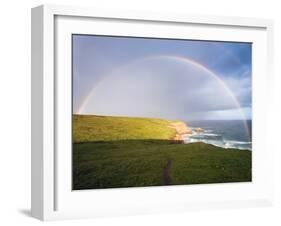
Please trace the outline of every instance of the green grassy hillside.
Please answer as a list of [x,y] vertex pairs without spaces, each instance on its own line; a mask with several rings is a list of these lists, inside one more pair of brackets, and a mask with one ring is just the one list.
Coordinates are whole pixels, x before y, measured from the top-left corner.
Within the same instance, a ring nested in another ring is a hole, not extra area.
[[177,121],[147,118],[120,117],[102,116],[74,115],[73,119],[74,133],[74,142],[77,143],[85,142],[102,141],[125,140],[150,139],[157,139],[166,140],[170,139],[175,136],[175,129],[171,128],[170,124]]
[[145,186],[155,186],[175,184],[189,184],[210,183],[233,182],[251,181],[251,152],[232,149],[225,149],[202,143],[184,144],[176,144],[170,141],[175,135],[175,129],[170,126],[174,121],[157,119],[139,118],[98,116],[81,116],[75,115],[73,119],[74,136],[73,153],[73,189],[107,188]]

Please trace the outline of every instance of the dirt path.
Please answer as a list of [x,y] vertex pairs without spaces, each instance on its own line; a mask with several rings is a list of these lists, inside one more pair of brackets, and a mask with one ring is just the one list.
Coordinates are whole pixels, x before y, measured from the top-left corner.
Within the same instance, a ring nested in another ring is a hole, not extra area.
[[170,159],[169,159],[166,166],[165,167],[163,173],[164,185],[170,185],[172,184],[172,180],[169,174],[169,170],[170,170],[172,164],[172,160]]

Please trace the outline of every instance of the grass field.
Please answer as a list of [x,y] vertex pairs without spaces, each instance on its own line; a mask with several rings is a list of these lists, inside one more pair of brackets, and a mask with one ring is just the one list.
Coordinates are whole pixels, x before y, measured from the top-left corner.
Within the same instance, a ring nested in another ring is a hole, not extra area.
[[169,185],[210,183],[237,182],[251,181],[251,152],[247,151],[230,149],[225,149],[202,143],[182,144],[176,144],[170,141],[176,134],[175,129],[169,126],[175,121],[158,119],[119,117],[74,115],[73,120],[73,189],[115,188],[120,187],[152,186]]

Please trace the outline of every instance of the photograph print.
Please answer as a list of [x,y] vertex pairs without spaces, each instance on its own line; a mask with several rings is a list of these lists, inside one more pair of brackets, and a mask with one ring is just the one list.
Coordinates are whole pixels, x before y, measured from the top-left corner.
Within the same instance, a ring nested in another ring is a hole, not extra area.
[[197,184],[251,182],[252,176],[252,43],[235,42],[133,37],[72,34],[72,190],[181,185],[193,185]]

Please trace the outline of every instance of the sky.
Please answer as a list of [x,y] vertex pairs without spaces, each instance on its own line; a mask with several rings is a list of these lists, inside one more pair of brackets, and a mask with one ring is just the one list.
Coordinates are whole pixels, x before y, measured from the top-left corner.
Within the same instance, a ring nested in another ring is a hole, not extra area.
[[252,118],[252,47],[250,43],[203,41],[128,37],[118,37],[87,35],[73,35],[73,113],[78,114],[113,115],[118,116],[150,117],[171,119],[190,120],[243,120]]

